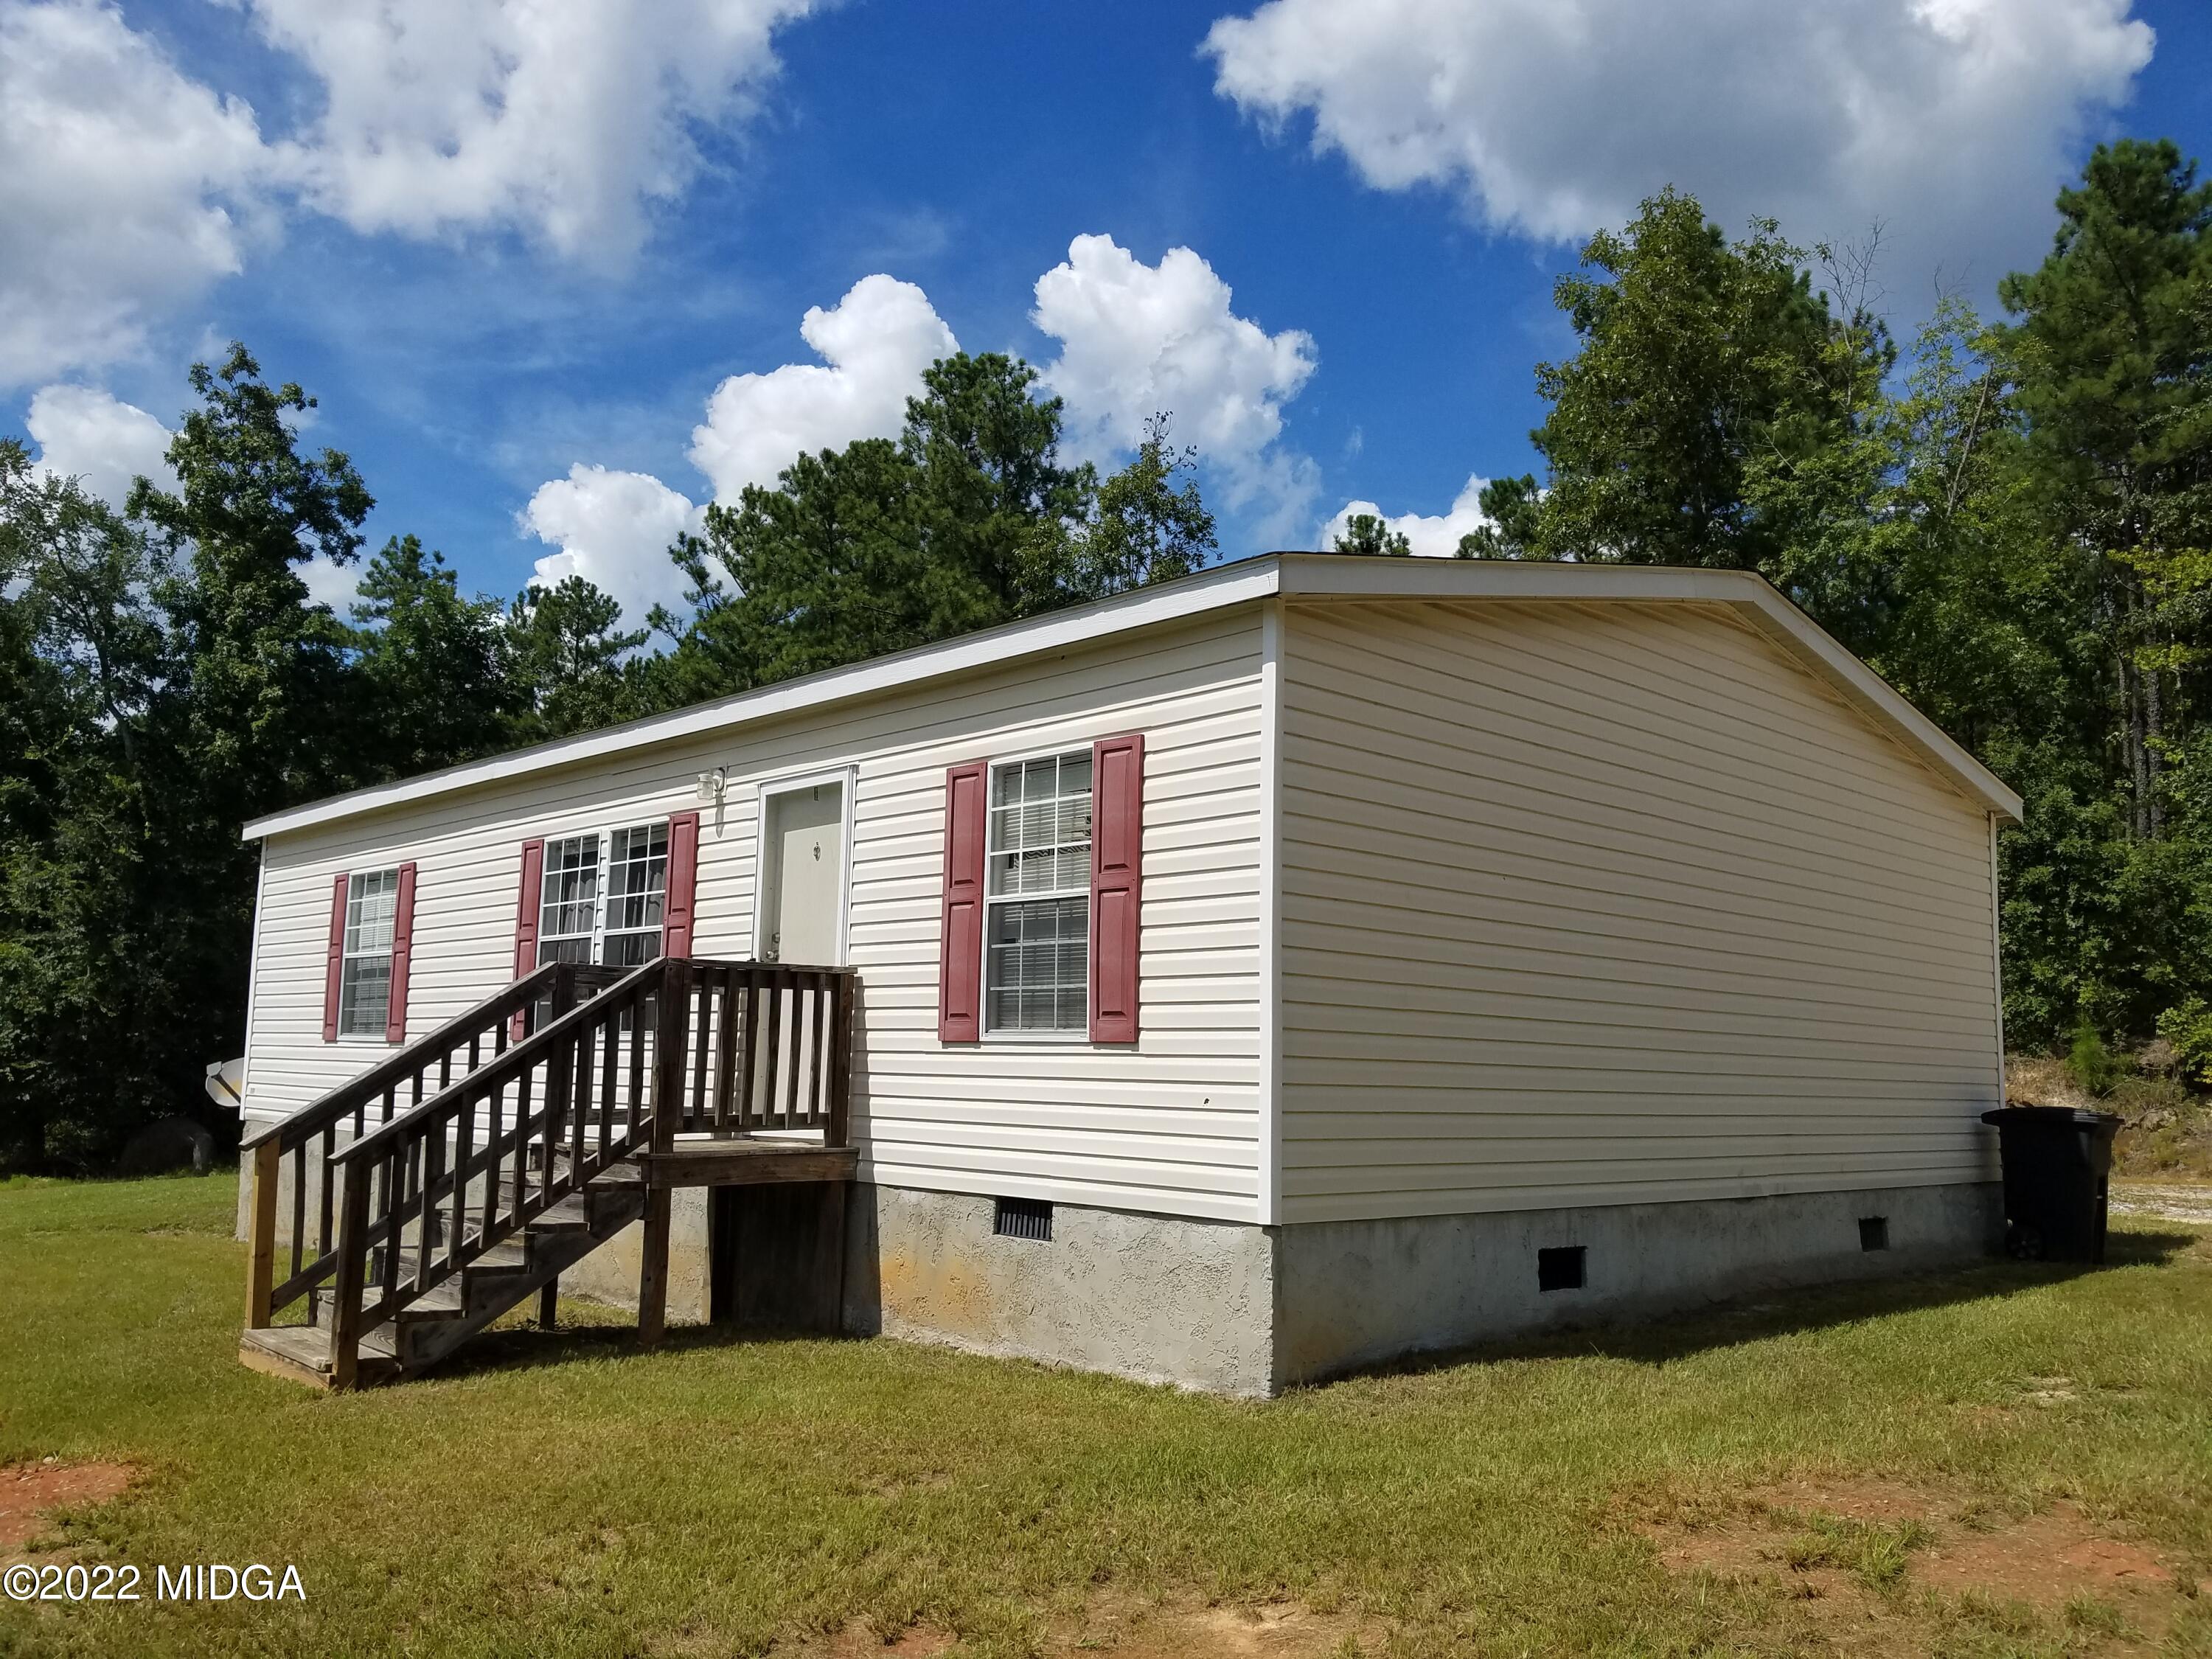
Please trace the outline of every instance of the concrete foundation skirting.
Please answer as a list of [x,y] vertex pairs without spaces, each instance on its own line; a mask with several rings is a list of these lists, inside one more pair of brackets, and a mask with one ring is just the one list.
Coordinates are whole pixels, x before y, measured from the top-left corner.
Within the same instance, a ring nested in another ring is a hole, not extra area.
[[[836,1310],[846,1332],[933,1342],[1250,1398],[1422,1352],[1451,1350],[1571,1325],[1641,1319],[1766,1290],[1887,1275],[1971,1261],[1996,1249],[2003,1231],[2001,1187],[1981,1182],[1711,1200],[1259,1226],[1063,1204],[1053,1206],[1048,1240],[997,1235],[993,1198],[854,1182],[844,1205],[843,1250],[836,1250],[836,1212],[823,1211],[807,1249],[760,1256],[753,1271],[799,1275],[819,1285],[823,1324]],[[705,1322],[714,1310],[714,1206],[708,1188],[673,1194],[668,1311],[672,1321]],[[641,1228],[633,1225],[563,1276],[562,1291],[634,1309],[639,1284]],[[278,1204],[280,1245],[289,1246],[289,1159]],[[726,1250],[724,1274],[744,1274],[746,1255]],[[1546,1252],[1559,1281],[1544,1289],[1539,1270]]]
[[[1771,1289],[1880,1277],[1968,1261],[1996,1249],[2002,1233],[2002,1188],[1994,1182],[1707,1200],[1310,1224],[1280,1229],[1274,1376],[1278,1386],[1319,1379],[1426,1351],[1448,1350],[1568,1325],[1643,1318]],[[1582,1271],[1579,1288],[1540,1289],[1540,1251],[1577,1249],[1554,1267]]]
[[856,1183],[848,1211],[845,1322],[848,1331],[945,1343],[980,1352],[1025,1358],[1231,1395],[1261,1395],[1272,1391],[1272,1332],[1275,1300],[1273,1238],[1253,1224],[1193,1219],[1062,1204],[1054,1206],[1048,1241],[995,1236],[993,1198]]

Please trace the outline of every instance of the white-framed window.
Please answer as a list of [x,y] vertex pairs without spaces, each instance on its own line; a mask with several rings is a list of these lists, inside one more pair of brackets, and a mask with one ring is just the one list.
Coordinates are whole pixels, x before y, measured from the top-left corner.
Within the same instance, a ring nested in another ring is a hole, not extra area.
[[668,860],[668,825],[664,822],[586,833],[546,841],[540,902],[538,962],[635,966],[655,958],[660,953]]
[[1092,755],[1087,750],[995,763],[991,769],[986,852],[984,1000],[986,1033],[1082,1035],[1088,1030],[1088,962],[1092,831]]
[[381,1041],[386,1035],[390,1001],[392,950],[399,875],[397,869],[352,873],[349,878],[341,970],[337,1027],[339,1036],[373,1036]]

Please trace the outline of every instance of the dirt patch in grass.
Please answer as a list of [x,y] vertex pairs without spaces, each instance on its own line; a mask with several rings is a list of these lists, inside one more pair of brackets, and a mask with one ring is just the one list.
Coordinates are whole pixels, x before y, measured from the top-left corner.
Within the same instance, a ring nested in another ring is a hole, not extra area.
[[927,1625],[914,1626],[888,1636],[866,1621],[856,1620],[830,1638],[791,1650],[794,1659],[933,1659],[954,1648],[957,1638],[949,1632]]
[[2073,1504],[2063,1502],[2025,1517],[2002,1513],[1958,1492],[1871,1479],[1787,1481],[1747,1490],[1721,1507],[1690,1504],[1641,1520],[1637,1528],[1657,1547],[1661,1563],[1674,1573],[1701,1571],[1779,1586],[1792,1601],[1811,1604],[1818,1623],[1844,1642],[1942,1608],[2021,1606],[2075,1635],[2109,1638],[2112,1651],[2130,1651],[2158,1642],[2194,1588],[2145,1545],[2115,1535]]
[[[1340,1612],[1322,1613],[1294,1601],[1243,1607],[1184,1601],[1150,1601],[1101,1590],[1090,1596],[1078,1616],[1054,1621],[1042,1638],[1042,1651],[1056,1656],[1112,1656],[1114,1659],[1334,1659],[1382,1653],[1385,1632],[1381,1622]],[[856,1621],[830,1638],[793,1649],[791,1659],[933,1659],[957,1647],[954,1634],[925,1623],[888,1638],[866,1621]]]
[[1182,1659],[1182,1656],[1203,1656],[1205,1659],[1335,1659],[1339,1655],[1380,1653],[1384,1636],[1381,1624],[1343,1612],[1322,1613],[1293,1601],[1251,1607],[1181,1604],[1119,1604],[1109,1597],[1094,1597],[1078,1629],[1060,1632],[1049,1650],[1057,1654],[1109,1654],[1119,1659]]
[[45,1529],[48,1515],[61,1509],[105,1503],[119,1495],[137,1475],[130,1465],[102,1462],[67,1463],[51,1459],[40,1462],[0,1468],[0,1559],[13,1558]]

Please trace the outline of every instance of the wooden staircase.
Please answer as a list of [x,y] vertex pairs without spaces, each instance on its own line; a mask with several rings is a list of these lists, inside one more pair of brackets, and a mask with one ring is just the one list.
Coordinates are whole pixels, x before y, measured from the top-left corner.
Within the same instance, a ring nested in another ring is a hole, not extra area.
[[[665,1327],[670,1194],[675,1186],[796,1179],[849,1180],[855,1163],[847,1125],[854,982],[849,969],[663,958],[626,972],[550,963],[246,1143],[253,1158],[247,1315],[240,1358],[251,1367],[331,1389],[407,1376],[440,1363],[492,1322],[536,1294],[548,1323],[559,1276],[635,1222],[645,1223],[638,1310],[641,1342],[657,1342]],[[763,1130],[818,1131],[820,1138],[754,1139]],[[289,1273],[279,1282],[276,1268],[288,1244]]]

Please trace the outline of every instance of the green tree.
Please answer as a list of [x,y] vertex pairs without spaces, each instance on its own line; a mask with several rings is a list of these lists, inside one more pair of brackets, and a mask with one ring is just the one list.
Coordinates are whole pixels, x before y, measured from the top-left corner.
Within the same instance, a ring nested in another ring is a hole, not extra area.
[[897,440],[871,440],[793,459],[774,489],[755,487],[708,510],[702,533],[673,550],[690,581],[695,615],[687,626],[659,620],[678,640],[669,660],[641,669],[659,706],[717,696],[913,647],[1194,569],[1214,545],[1213,523],[1189,477],[1194,454],[1171,448],[1165,416],[1155,417],[1133,461],[1101,486],[1092,468],[1060,460],[1060,401],[1035,396],[1036,374],[1028,365],[999,356],[954,356],[931,367]]
[[[1580,342],[1573,358],[1537,366],[1538,389],[1551,407],[1533,439],[1549,466],[1548,486],[1538,498],[1524,481],[1507,481],[1494,499],[1511,526],[1467,551],[1747,569],[1766,575],[1859,650],[1879,641],[1891,604],[1883,567],[1866,543],[1887,458],[1875,426],[1894,350],[1881,322],[1850,293],[1836,309],[1804,268],[1805,252],[1784,240],[1772,221],[1756,221],[1747,238],[1730,244],[1692,197],[1670,189],[1648,200],[1625,232],[1599,232],[1583,250],[1583,270],[1560,279],[1554,295]],[[1863,290],[1869,252],[1856,257],[1820,249],[1832,270]]]
[[2116,722],[2130,798],[2130,833],[2141,841],[2161,836],[2168,804],[2161,781],[2193,686],[2212,584],[2212,192],[2171,143],[2127,140],[2096,149],[2078,186],[2060,193],[2060,223],[2052,252],[2036,270],[2007,277],[2000,296],[2020,321],[2006,331],[2035,467],[2062,529],[2095,569],[2092,621],[2112,653]]
[[364,570],[351,611],[355,627],[350,632],[362,742],[379,774],[403,776],[457,763],[495,751],[513,740],[516,722],[536,701],[526,699],[511,671],[514,657],[501,605],[485,597],[464,598],[441,553],[424,551],[417,537],[391,538]]
[[512,731],[516,741],[533,742],[611,725],[647,712],[637,694],[637,677],[628,660],[649,638],[648,629],[623,630],[621,603],[580,575],[569,574],[550,588],[532,584],[508,607],[504,636],[508,685],[498,695],[517,707]]
[[1332,550],[1340,554],[1393,556],[1411,556],[1410,539],[1402,532],[1393,530],[1384,520],[1374,514],[1358,514],[1348,516],[1345,528],[1334,537]]
[[1137,454],[1127,465],[1097,485],[1087,519],[1068,536],[1069,554],[1056,597],[1066,603],[1099,599],[1191,574],[1203,566],[1218,545],[1213,517],[1204,505],[1194,474],[1198,454],[1194,447],[1172,446],[1170,416],[1158,412],[1147,421]]

